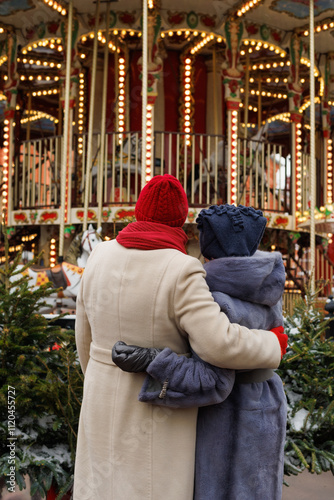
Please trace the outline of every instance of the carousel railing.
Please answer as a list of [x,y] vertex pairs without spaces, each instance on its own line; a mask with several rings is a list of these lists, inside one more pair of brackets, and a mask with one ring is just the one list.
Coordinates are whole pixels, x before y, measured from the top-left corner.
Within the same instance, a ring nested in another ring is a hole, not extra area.
[[[101,201],[103,206],[118,204],[134,204],[138,198],[141,184],[141,132],[129,132],[123,133],[114,132],[106,134],[103,142],[100,134],[93,134],[92,162],[87,171],[87,135],[80,136],[74,135],[70,142],[69,167],[68,179],[71,186],[71,202],[73,207],[83,207],[85,198],[85,190],[89,189],[89,206],[96,206]],[[177,177],[187,193],[190,205],[206,206],[212,204],[227,202],[227,181],[229,173],[227,142],[223,136],[203,134],[191,134],[187,142],[186,134],[170,132],[154,132],[152,170],[153,175],[169,173]],[[238,166],[237,188],[238,192],[237,202],[263,209],[286,213],[290,213],[291,188],[289,156],[283,154],[283,147],[270,143],[239,139],[237,160]],[[58,207],[60,203],[62,137],[57,136],[21,142],[20,152],[16,159],[16,165],[13,183],[13,209],[24,208]]]
[[93,134],[93,158],[92,163],[88,168],[88,174],[90,177],[90,182],[86,183],[87,169],[87,135],[81,136],[82,152],[80,155],[76,146],[79,137],[74,136],[75,164],[77,166],[74,184],[73,204],[77,206],[84,206],[85,191],[88,185],[89,193],[88,199],[91,206],[96,205],[101,197],[103,205],[111,205],[117,203],[131,204],[137,200],[140,191],[141,159],[141,134],[138,132],[114,133],[107,133],[104,139],[104,148],[101,139],[101,134]]
[[203,134],[191,134],[187,135],[179,133],[163,132],[155,132],[154,153],[155,174],[169,173],[176,176],[182,184],[188,196],[190,205],[206,205],[226,202],[227,193],[226,188],[227,175],[226,152],[226,141],[224,136]]
[[238,203],[275,212],[286,212],[290,213],[291,207],[291,192],[290,155],[284,155],[283,145],[277,145],[270,142],[258,141],[243,139],[238,139],[238,172],[239,172],[237,189],[238,195]]
[[58,206],[60,199],[60,169],[62,136],[55,136],[53,137],[25,141],[21,143],[19,153],[15,160],[15,164],[13,184],[13,205],[14,209],[23,208],[32,208]]
[[[222,201],[226,196],[226,171],[224,158],[225,152],[225,142],[223,136],[217,136],[198,134],[192,134],[188,145],[185,134],[170,132],[155,132],[154,136],[152,158],[152,167],[153,175],[168,173],[178,177],[188,195],[190,204],[205,205]],[[101,196],[103,205],[118,203],[131,204],[136,202],[140,191],[141,181],[141,132],[129,132],[123,133],[121,142],[119,132],[106,133],[105,150],[101,152],[101,138],[99,134],[94,135],[93,158],[92,166],[89,170],[92,181],[89,187],[89,203],[94,205]],[[79,195],[76,199],[78,204],[83,204],[86,182],[84,173],[76,190]],[[86,172],[86,139],[84,135],[82,143],[82,172]],[[102,186],[102,191],[98,192],[98,185]],[[102,183],[98,182],[102,175]]]

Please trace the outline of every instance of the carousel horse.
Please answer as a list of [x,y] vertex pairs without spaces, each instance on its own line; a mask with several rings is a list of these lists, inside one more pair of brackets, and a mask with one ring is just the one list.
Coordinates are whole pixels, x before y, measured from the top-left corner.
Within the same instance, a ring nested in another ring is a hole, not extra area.
[[78,254],[77,261],[77,265],[82,268],[85,267],[89,256],[97,244],[101,242],[102,240],[101,234],[102,228],[95,230],[91,224],[90,224],[87,230],[82,234],[81,241],[81,252],[79,256]]
[[[139,162],[141,158],[142,144],[142,140],[136,132],[130,135],[130,139],[128,135],[123,142],[122,150],[123,154],[123,163],[126,164],[130,158],[131,162],[135,161],[137,156]],[[118,151],[119,155],[121,149],[118,145]]]
[[[97,244],[103,240],[100,234],[102,228],[95,230],[91,224],[88,229],[81,234],[79,239],[81,251],[77,257],[75,263],[70,262],[66,259],[61,263],[51,268],[46,268],[42,266],[38,266],[32,265],[28,267],[22,265],[21,268],[25,268],[21,274],[29,276],[32,288],[36,288],[46,283],[51,282],[54,288],[59,288],[62,290],[58,294],[53,297],[48,298],[46,301],[52,309],[56,306],[59,299],[70,298],[73,302],[72,306],[75,306],[75,301],[79,288],[82,275],[89,256]],[[77,247],[77,241],[74,241],[74,247]],[[16,279],[20,279],[20,274],[18,274]],[[68,255],[71,256],[71,250]],[[69,256],[68,260],[72,260]]]

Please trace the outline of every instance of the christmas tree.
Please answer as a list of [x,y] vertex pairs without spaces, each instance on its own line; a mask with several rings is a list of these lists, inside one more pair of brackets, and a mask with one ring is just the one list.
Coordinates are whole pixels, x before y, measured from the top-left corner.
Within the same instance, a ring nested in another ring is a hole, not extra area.
[[0,410],[2,417],[0,439],[1,450],[0,463],[0,474],[3,484],[11,491],[15,491],[15,481],[20,489],[25,487],[24,475],[30,475],[31,496],[38,492],[43,498],[52,485],[58,490],[62,489],[66,491],[72,480],[77,428],[82,390],[82,378],[75,349],[74,332],[62,329],[46,319],[40,312],[47,298],[55,292],[50,283],[33,289],[27,271],[33,262],[20,267],[20,253],[9,263],[8,240],[4,229],[5,251],[6,261],[0,272]]
[[334,339],[325,337],[329,327],[329,320],[325,318],[324,311],[316,307],[317,294],[307,290],[305,296],[297,303],[292,316],[285,319],[285,331],[289,337],[289,347],[278,372],[283,381],[288,403],[288,414],[287,435],[285,449],[285,475],[297,474],[305,469],[317,474],[330,470],[334,475],[334,442],[333,438],[334,408],[333,394],[334,386]]

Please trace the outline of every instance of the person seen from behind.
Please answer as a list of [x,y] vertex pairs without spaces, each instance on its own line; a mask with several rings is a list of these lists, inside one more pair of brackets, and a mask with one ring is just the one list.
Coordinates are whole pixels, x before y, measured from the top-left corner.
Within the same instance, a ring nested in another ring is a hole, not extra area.
[[[176,354],[170,349],[144,349],[119,342],[113,347],[113,358],[117,365],[128,371],[146,371],[148,374],[139,394],[140,401],[157,405],[181,408],[199,406],[197,429],[196,462],[194,500],[281,500],[284,469],[284,449],[287,413],[286,399],[281,378],[271,369],[237,370],[224,370],[203,362],[195,352],[190,359]],[[240,205],[236,207],[228,204],[202,210],[197,220],[200,237],[201,251],[206,260],[206,280],[214,298],[231,322],[253,328],[272,329],[283,332],[282,298],[285,280],[285,270],[281,253],[257,251],[267,222],[261,211]]]
[[285,335],[261,329],[252,330],[230,322],[214,300],[205,280],[205,272],[199,260],[187,255],[185,247],[187,238],[182,228],[187,218],[188,206],[186,195],[179,181],[169,174],[155,177],[141,190],[135,209],[136,221],[127,225],[114,240],[100,243],[93,251],[86,265],[77,299],[76,320],[76,341],[81,367],[84,374],[84,386],[78,433],[74,480],[73,500],[121,500],[125,499],[193,500],[197,408],[166,408],[140,403],[136,397],[145,379],[145,373],[130,373],[120,370],[111,359],[112,348],[118,339],[128,344],[141,344],[146,348],[167,347],[179,354],[189,353],[190,346],[203,360],[216,366],[234,369],[278,368],[281,358],[280,341]]

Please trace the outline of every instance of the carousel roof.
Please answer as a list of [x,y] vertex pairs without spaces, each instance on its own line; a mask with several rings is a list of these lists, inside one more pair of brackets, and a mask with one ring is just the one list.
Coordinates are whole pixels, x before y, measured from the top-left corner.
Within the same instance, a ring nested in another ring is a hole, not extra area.
[[[240,61],[245,68],[247,54],[250,63],[249,120],[257,124],[258,85],[261,80],[261,91],[263,120],[289,112],[287,89],[287,83],[290,73],[289,48],[292,34],[298,32],[303,42],[304,63],[300,66],[300,77],[303,84],[303,102],[307,110],[309,91],[308,79],[309,75],[308,56],[309,34],[309,0],[194,0],[190,2],[175,0],[152,0],[151,4],[155,6],[161,17],[160,38],[161,49],[182,51],[195,45],[208,33],[214,36],[197,52],[203,57],[211,58],[214,50],[217,57],[225,55],[224,25],[231,15],[244,21],[243,42]],[[0,3],[0,73],[6,74],[7,64],[5,41],[8,33],[14,31],[17,37],[18,49],[17,70],[20,76],[20,87],[23,92],[32,92],[40,101],[39,110],[48,112],[57,118],[57,90],[61,73],[64,69],[64,21],[67,16],[68,2],[61,0],[5,0]],[[99,31],[103,34],[99,39],[99,50],[103,51],[103,35],[106,24],[106,10],[110,5],[110,42],[113,51],[121,45],[141,50],[141,24],[142,0],[100,0]],[[316,93],[320,92],[321,84],[320,78],[325,64],[325,54],[333,50],[334,22],[334,0],[314,0],[315,42],[317,76]],[[78,46],[82,64],[89,68],[92,54],[92,36],[95,27],[96,3],[89,0],[73,0],[74,14],[77,20]],[[328,96],[334,100],[334,92]]]
[[[265,32],[265,26],[285,32],[296,31],[302,33],[308,31],[309,15],[309,0],[216,0],[212,1],[202,0],[194,0],[190,3],[185,1],[175,0],[152,1],[157,7],[162,17],[162,28],[168,29],[186,24],[191,28],[200,28],[219,33],[221,27],[229,16],[234,15],[243,19],[248,23],[253,23],[261,27]],[[39,35],[56,28],[57,22],[66,14],[68,7],[68,2],[61,0],[5,0],[0,3],[0,25],[12,27],[17,30],[22,41],[33,36],[35,30],[39,27]],[[334,20],[334,4],[332,0],[314,0],[314,17],[316,26],[322,26],[316,31],[315,48],[316,52],[323,53],[330,51],[332,46],[334,30],[329,23]],[[140,18],[142,7],[142,0],[100,0],[100,14],[104,13],[108,4],[115,17],[111,17],[111,24],[128,26],[133,29],[140,29]],[[91,23],[96,11],[96,1],[86,0],[73,0],[73,6],[78,17],[82,30],[92,28]]]

